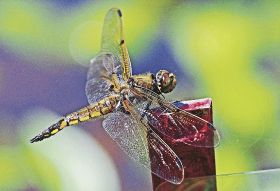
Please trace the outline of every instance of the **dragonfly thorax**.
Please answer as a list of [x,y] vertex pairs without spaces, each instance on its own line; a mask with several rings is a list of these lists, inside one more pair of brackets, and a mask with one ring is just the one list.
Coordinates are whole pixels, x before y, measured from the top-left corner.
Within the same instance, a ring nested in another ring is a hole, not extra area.
[[172,73],[168,72],[170,71],[164,70],[159,70],[161,71],[157,72],[156,77],[157,84],[159,89],[162,93],[168,93],[170,92],[175,88],[176,84],[176,76]]

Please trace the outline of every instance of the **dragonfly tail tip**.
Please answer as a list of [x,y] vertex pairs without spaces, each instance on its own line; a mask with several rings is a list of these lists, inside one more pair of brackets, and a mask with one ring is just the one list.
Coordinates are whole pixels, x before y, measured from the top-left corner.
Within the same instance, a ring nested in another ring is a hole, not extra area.
[[38,135],[36,136],[30,140],[30,143],[32,143],[40,141],[43,139],[42,136]]

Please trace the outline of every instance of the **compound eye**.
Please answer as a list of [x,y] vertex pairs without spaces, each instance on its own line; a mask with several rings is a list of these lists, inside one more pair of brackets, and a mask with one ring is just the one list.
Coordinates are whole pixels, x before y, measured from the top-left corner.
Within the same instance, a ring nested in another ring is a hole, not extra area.
[[176,84],[176,78],[174,74],[170,73],[169,72],[165,70],[162,70],[158,72],[157,77],[158,84],[159,88],[162,93],[168,93],[170,92],[175,88]]
[[170,80],[169,75],[168,73],[163,73],[162,78],[162,86],[166,87],[167,86],[170,84]]

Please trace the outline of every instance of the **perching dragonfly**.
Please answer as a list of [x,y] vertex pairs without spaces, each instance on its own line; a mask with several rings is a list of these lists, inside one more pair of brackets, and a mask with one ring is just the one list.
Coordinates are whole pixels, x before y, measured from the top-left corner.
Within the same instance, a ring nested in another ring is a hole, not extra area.
[[[171,92],[176,87],[176,79],[175,75],[165,70],[161,70],[155,74],[149,73],[132,75],[131,64],[127,48],[124,41],[123,32],[122,14],[120,10],[116,8],[112,8],[108,12],[105,18],[103,28],[101,48],[100,52],[91,62],[87,77],[86,90],[86,94],[89,105],[77,111],[67,115],[32,139],[31,143],[43,140],[52,136],[66,127],[100,117],[104,118],[102,125],[106,131],[111,137],[129,156],[139,162],[158,176],[174,184],[180,184],[184,177],[184,168],[181,161],[171,148],[165,143],[153,129],[156,129],[161,135],[174,140],[181,140],[186,144],[199,147],[215,147],[219,141],[219,135],[216,129],[207,121],[177,107],[171,103],[165,100],[162,94]],[[168,117],[172,124],[172,128],[167,128],[160,119],[163,116]]]

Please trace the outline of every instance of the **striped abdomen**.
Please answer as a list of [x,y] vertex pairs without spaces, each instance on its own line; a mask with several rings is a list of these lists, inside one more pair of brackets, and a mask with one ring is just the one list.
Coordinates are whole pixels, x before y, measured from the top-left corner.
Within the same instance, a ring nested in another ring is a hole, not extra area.
[[105,115],[113,111],[117,104],[119,100],[119,96],[115,95],[117,96],[110,96],[105,98],[94,104],[89,105],[77,111],[67,115],[51,126],[30,140],[31,143],[40,141],[46,138],[48,138],[55,134],[64,128],[68,126],[75,125],[79,123],[79,122],[83,122],[92,119]]

